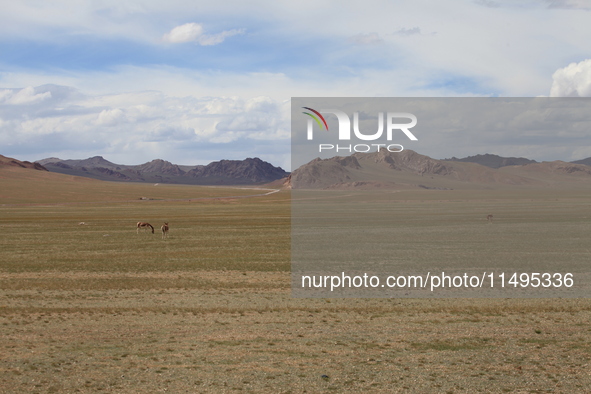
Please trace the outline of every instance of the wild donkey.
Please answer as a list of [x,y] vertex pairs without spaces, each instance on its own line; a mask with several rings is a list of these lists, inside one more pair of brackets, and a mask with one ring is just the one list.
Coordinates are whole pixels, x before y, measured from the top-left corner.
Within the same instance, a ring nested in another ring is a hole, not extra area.
[[139,231],[141,227],[142,228],[147,231],[148,227],[151,228],[151,232],[154,233],[154,227],[150,224],[146,222],[138,222],[137,225],[137,229],[136,231],[139,235]]

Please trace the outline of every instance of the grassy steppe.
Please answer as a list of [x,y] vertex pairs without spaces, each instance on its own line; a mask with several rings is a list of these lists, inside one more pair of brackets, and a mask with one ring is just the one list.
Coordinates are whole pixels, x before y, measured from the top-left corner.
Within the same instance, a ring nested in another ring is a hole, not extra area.
[[[238,191],[197,187],[137,185],[98,182],[85,190],[73,184],[87,181],[52,177],[51,205],[44,204],[44,190],[37,181],[22,180],[18,190],[0,174],[0,393],[29,393],[284,392],[544,392],[585,393],[591,386],[589,364],[591,357],[591,302],[586,299],[403,299],[296,299],[290,297],[290,192],[247,198],[214,198],[258,191]],[[542,225],[557,231],[565,224],[586,225],[578,210],[590,211],[589,201],[583,192],[537,191],[459,194],[442,191],[395,193],[396,201],[415,213],[434,205],[449,215],[440,224],[449,226],[453,211],[469,209],[487,226],[479,210],[493,206],[494,212],[506,212],[491,226]],[[164,220],[170,222],[170,239],[162,240],[160,234],[136,233],[135,222],[142,220],[159,227]],[[158,188],[158,198],[195,199],[191,201],[132,201]],[[1,206],[22,202],[35,205]]]

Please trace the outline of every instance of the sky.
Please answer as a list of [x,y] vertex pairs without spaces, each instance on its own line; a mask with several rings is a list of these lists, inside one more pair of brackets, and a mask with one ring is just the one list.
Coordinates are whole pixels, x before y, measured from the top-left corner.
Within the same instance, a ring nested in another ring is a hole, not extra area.
[[[591,97],[591,0],[463,0],[269,1],[213,1],[40,0],[0,1],[0,154],[30,161],[51,157],[81,159],[98,155],[118,164],[140,164],[158,158],[185,165],[204,164],[218,160],[258,157],[290,171],[290,125],[291,97]],[[513,152],[528,152],[533,160],[576,160],[591,156],[591,148],[582,147],[580,137],[560,140],[561,149],[527,150],[527,141],[509,141],[505,135],[494,145],[471,154],[492,153],[508,156]],[[451,142],[441,149],[439,158],[459,156]]]

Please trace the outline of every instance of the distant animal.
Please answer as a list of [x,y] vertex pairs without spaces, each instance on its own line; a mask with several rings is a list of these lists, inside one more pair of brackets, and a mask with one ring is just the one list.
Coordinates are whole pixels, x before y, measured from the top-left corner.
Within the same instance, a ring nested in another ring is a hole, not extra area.
[[161,226],[162,236],[163,239],[167,237],[168,235],[169,227],[168,222],[166,222]]
[[493,219],[493,215],[492,214],[488,214],[486,218],[489,223],[492,223]]
[[138,222],[137,225],[137,229],[136,231],[139,235],[139,231],[141,227],[142,228],[147,231],[148,227],[151,228],[151,232],[154,233],[154,227],[150,224],[146,222]]

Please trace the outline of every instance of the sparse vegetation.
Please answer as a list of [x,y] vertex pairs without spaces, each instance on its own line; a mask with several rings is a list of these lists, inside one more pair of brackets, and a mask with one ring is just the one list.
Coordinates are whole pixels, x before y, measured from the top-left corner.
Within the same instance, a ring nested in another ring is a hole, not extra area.
[[[161,185],[159,199],[168,195],[210,198],[190,201],[144,201],[112,202],[125,196],[150,195],[145,191],[154,186],[101,183],[82,189],[68,179],[49,177],[47,196],[61,205],[0,206],[0,392],[80,393],[195,392],[470,392],[586,392],[591,383],[589,375],[591,302],[587,299],[300,299],[290,297],[290,201],[288,192],[244,199],[213,199],[218,189]],[[521,227],[524,220],[548,227],[539,236],[563,229],[565,222],[588,228],[587,220],[575,212],[589,209],[587,197],[577,192],[467,193],[428,190],[394,194],[397,204],[406,204],[409,212],[430,214],[429,205],[436,205],[448,214],[434,218],[433,226],[461,226],[475,220],[490,232],[504,225]],[[20,199],[40,204],[39,179],[21,183],[18,195],[6,192],[10,179],[0,171],[0,204]],[[136,233],[135,225],[138,220],[170,224],[170,238],[162,240],[160,234]],[[453,213],[466,205],[476,218],[454,217]],[[495,211],[495,224],[486,225],[487,207]],[[61,204],[82,201],[100,201],[87,204]],[[541,210],[547,213],[542,219],[534,215]],[[577,248],[568,253],[585,253]]]

